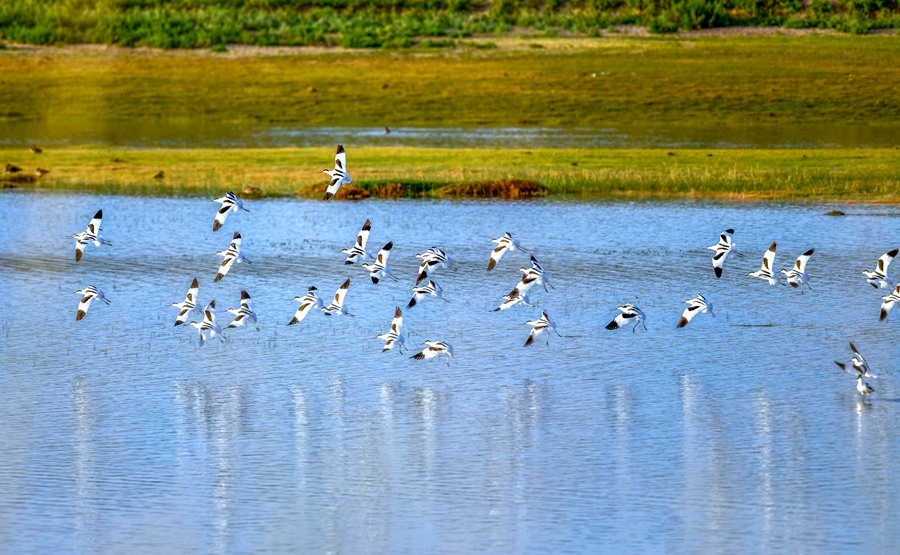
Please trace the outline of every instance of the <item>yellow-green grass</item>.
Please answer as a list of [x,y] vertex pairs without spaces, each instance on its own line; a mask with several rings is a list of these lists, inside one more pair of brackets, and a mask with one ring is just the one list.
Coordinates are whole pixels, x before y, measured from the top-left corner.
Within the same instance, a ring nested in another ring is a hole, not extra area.
[[831,35],[773,36],[679,37],[529,38],[482,39],[498,43],[495,49],[462,48],[436,51],[382,51],[315,48],[286,50],[248,50],[241,46],[221,55],[203,51],[159,51],[96,47],[46,48],[22,47],[0,51],[0,121],[38,120],[60,126],[85,121],[102,128],[135,126],[144,121],[242,123],[312,126],[525,126],[605,128],[631,124],[696,125],[813,124],[900,124],[900,69],[896,37]]
[[[608,149],[469,149],[358,147],[348,154],[348,165],[356,187],[375,196],[458,196],[453,188],[440,188],[461,183],[488,183],[500,180],[529,180],[546,188],[546,196],[557,199],[678,199],[870,202],[900,203],[900,151],[893,149],[720,149],[716,150]],[[215,196],[228,190],[247,191],[246,196],[301,196],[321,199],[329,178],[319,171],[331,164],[333,150],[318,148],[226,149],[117,149],[101,147],[46,148],[42,154],[31,154],[26,148],[0,149],[0,162],[9,161],[23,168],[21,174],[0,174],[0,185],[13,185],[25,189],[152,195]],[[33,177],[36,166],[51,170],[43,177]],[[162,170],[164,177],[154,178]]]

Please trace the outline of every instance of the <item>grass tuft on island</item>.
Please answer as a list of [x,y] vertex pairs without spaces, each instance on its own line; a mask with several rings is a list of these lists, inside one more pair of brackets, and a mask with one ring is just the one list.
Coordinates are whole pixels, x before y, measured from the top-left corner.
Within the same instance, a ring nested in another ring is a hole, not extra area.
[[[585,200],[660,200],[693,199],[725,201],[803,201],[900,203],[900,158],[896,149],[602,149],[468,149],[381,147],[358,147],[348,152],[348,166],[355,182],[342,188],[337,199],[392,198],[471,198]],[[214,196],[230,189],[248,198],[289,197],[322,198],[328,180],[320,171],[330,162],[331,152],[320,148],[118,149],[104,147],[46,147],[41,155],[30,154],[27,148],[0,149],[0,162],[10,162],[24,169],[20,174],[0,174],[0,187],[29,190],[165,196]],[[38,164],[50,172],[38,177],[35,173]]]

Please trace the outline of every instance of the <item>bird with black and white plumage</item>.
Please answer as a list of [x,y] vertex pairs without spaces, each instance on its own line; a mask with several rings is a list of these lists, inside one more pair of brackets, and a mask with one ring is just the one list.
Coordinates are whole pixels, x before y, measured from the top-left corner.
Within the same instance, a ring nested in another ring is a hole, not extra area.
[[86,314],[93,300],[97,299],[106,304],[109,305],[110,301],[107,299],[102,291],[93,285],[89,285],[83,289],[74,292],[82,296],[82,298],[79,302],[76,315],[76,321],[82,320]]
[[441,248],[431,247],[423,253],[415,255],[422,259],[417,274],[416,286],[427,278],[431,274],[439,268],[452,268],[452,261]]
[[445,302],[450,302],[442,296],[442,287],[434,280],[430,280],[424,285],[412,287],[413,295],[406,307],[408,310],[424,299],[430,296],[438,298]]
[[874,288],[894,288],[894,283],[893,279],[888,272],[888,268],[892,261],[897,255],[900,249],[895,248],[885,253],[877,260],[875,269],[872,271],[863,270],[862,273],[867,277],[867,282]]
[[846,372],[854,372],[861,377],[866,378],[877,378],[878,376],[871,373],[870,368],[866,360],[856,347],[853,342],[850,342],[850,348],[853,354],[848,363],[843,363],[838,361],[834,361],[837,366],[842,370]]
[[405,338],[401,332],[403,324],[403,316],[400,307],[395,307],[395,312],[391,323],[390,330],[386,333],[377,335],[377,338],[385,341],[382,353],[393,349],[395,345],[402,354],[405,343]]
[[885,320],[888,316],[895,303],[900,302],[900,285],[897,285],[894,291],[888,295],[882,296],[883,301],[881,305],[880,316],[880,321]]
[[214,281],[218,282],[227,274],[235,262],[239,263],[243,262],[250,263],[240,252],[242,238],[239,232],[234,232],[233,238],[227,250],[219,251],[216,254],[224,257]]
[[223,226],[227,217],[230,212],[249,211],[244,205],[243,200],[239,199],[234,193],[229,191],[221,197],[213,199],[213,202],[221,203],[214,220],[212,230],[216,231]]
[[382,278],[389,277],[397,282],[397,279],[392,275],[390,267],[387,264],[388,258],[393,247],[393,242],[388,242],[378,253],[373,264],[363,263],[362,267],[369,271],[372,282],[377,285]]
[[201,322],[192,321],[187,324],[198,330],[202,346],[207,339],[217,338],[224,343],[225,340],[221,327],[216,323],[215,310],[215,300],[211,300],[203,311],[204,317]]
[[869,383],[864,382],[864,378],[862,374],[858,374],[856,380],[856,388],[859,393],[864,397],[869,395],[875,392],[875,389],[868,384]]
[[352,180],[347,170],[346,163],[346,153],[343,145],[338,145],[335,156],[334,170],[324,169],[321,171],[330,176],[331,180],[324,197],[324,201],[332,198],[337,192],[341,185],[351,183]]
[[791,270],[781,269],[781,273],[786,276],[788,284],[792,287],[800,289],[801,293],[804,285],[811,290],[809,283],[810,276],[806,271],[806,266],[810,257],[814,254],[815,249],[813,248],[806,251],[798,257],[794,265]]
[[684,310],[676,328],[681,328],[687,325],[697,314],[704,313],[708,313],[715,318],[716,315],[713,310],[713,305],[701,294],[699,294],[694,298],[683,301],[689,305],[689,306]]
[[764,254],[762,264],[759,270],[753,272],[749,272],[748,275],[765,280],[770,285],[783,284],[774,271],[774,260],[776,253],[777,244],[774,240],[769,248]]
[[555,288],[549,281],[549,277],[547,273],[532,254],[530,258],[531,262],[531,267],[520,267],[519,269],[523,274],[523,280],[530,278],[534,280],[534,283],[542,285],[548,293],[548,284],[551,288]]
[[342,249],[341,253],[348,254],[344,264],[348,265],[356,263],[358,261],[366,261],[372,259],[372,255],[366,250],[366,245],[371,229],[371,221],[367,219],[360,230],[353,246],[349,248]]
[[734,229],[727,229],[720,234],[718,244],[707,246],[707,249],[714,251],[715,253],[712,259],[712,263],[716,277],[720,278],[723,272],[725,261],[734,256],[744,256],[736,250],[733,240]]
[[295,296],[293,300],[298,301],[300,305],[288,325],[294,325],[300,322],[313,310],[321,309],[323,306],[321,299],[317,296],[317,288],[314,286],[310,286],[307,293],[303,296]]
[[4,173],[17,173],[22,171],[22,168],[14,165],[10,163],[7,163],[4,169]]
[[535,278],[523,278],[519,285],[508,294],[503,296],[504,301],[493,311],[504,311],[518,304],[522,304],[526,306],[534,306],[531,301],[528,292],[535,282]]
[[[525,324],[533,327],[530,333],[524,344],[524,347],[528,347],[534,343],[536,337],[545,332],[552,331],[561,336],[557,330],[556,325],[550,318],[546,311],[542,311],[540,319],[526,321]],[[547,338],[547,343],[549,343],[549,332]]]
[[454,358],[454,354],[452,346],[448,343],[440,341],[433,341],[427,340],[423,342],[428,346],[416,354],[411,356],[410,359],[421,360],[425,360],[444,355],[448,356],[448,367],[450,360]]
[[190,317],[202,317],[203,310],[198,306],[199,283],[197,278],[194,278],[183,302],[174,302],[170,305],[179,308],[179,313],[173,326],[178,326],[184,324]]
[[509,232],[505,232],[503,236],[499,238],[495,238],[490,241],[498,245],[492,250],[488,264],[487,271],[491,271],[501,259],[508,251],[514,251],[518,250],[526,253],[529,251],[523,247],[516,236]]
[[333,301],[329,305],[321,307],[324,314],[329,316],[334,315],[352,316],[343,305],[350,285],[350,278],[347,278],[335,293]]
[[632,323],[634,323],[632,330],[633,334],[639,325],[643,326],[644,330],[647,330],[645,321],[647,317],[643,311],[632,304],[629,303],[616,307],[621,313],[614,318],[610,323],[606,325],[606,330],[616,330]]
[[100,228],[103,216],[102,209],[97,211],[84,231],[71,235],[76,241],[75,248],[75,258],[76,262],[80,261],[83,255],[86,246],[91,243],[98,247],[102,245],[111,245],[111,242],[100,237]]
[[241,299],[239,308],[228,308],[227,311],[234,315],[234,319],[229,324],[226,329],[232,329],[248,323],[254,325],[257,331],[260,331],[256,314],[253,310],[251,304],[251,298],[249,294],[246,290],[241,290]]

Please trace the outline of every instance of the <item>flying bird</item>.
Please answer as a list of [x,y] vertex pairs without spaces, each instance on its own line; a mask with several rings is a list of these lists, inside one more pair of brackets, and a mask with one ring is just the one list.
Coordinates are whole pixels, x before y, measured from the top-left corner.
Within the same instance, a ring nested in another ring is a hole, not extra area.
[[373,257],[366,251],[366,246],[371,228],[371,223],[369,219],[367,219],[360,230],[357,236],[356,241],[351,248],[343,249],[341,252],[348,255],[344,263],[345,264],[353,264],[358,260],[368,260]]
[[866,378],[875,378],[879,377],[870,372],[870,368],[866,360],[851,341],[850,343],[850,347],[853,354],[848,364],[837,361],[834,361],[837,366],[846,372],[853,370],[861,377]]
[[543,286],[545,290],[549,292],[547,288],[548,284],[553,289],[553,285],[549,283],[549,277],[546,272],[533,255],[531,255],[531,268],[522,267],[518,270],[523,273],[523,281],[530,278],[534,279],[534,282]]
[[519,303],[529,306],[533,306],[527,291],[533,286],[535,282],[534,278],[523,278],[519,285],[508,294],[503,296],[504,300],[494,311],[503,311]]
[[197,304],[199,285],[197,278],[194,278],[183,302],[177,302],[170,304],[180,309],[174,325],[177,326],[184,324],[189,317],[201,317],[203,312]]
[[393,246],[393,242],[388,242],[378,253],[374,264],[370,264],[366,263],[362,264],[363,268],[369,271],[373,283],[377,285],[382,278],[389,277],[397,281],[397,280],[392,274],[387,262],[389,255]]
[[85,230],[70,236],[76,240],[75,249],[75,258],[76,262],[80,261],[83,255],[84,250],[87,245],[91,243],[98,247],[102,245],[111,245],[111,243],[99,236],[103,216],[102,209],[97,211]]
[[863,270],[862,273],[866,275],[867,281],[874,288],[886,288],[890,289],[894,286],[893,279],[888,273],[888,268],[893,259],[897,256],[899,249],[896,248],[880,256],[876,264],[876,268],[872,271]]
[[314,286],[310,286],[306,295],[302,297],[296,295],[293,300],[300,302],[300,305],[288,325],[294,325],[300,322],[308,315],[311,310],[323,308],[322,300],[317,297],[317,288]]
[[802,286],[804,285],[811,290],[809,283],[810,276],[806,272],[806,265],[810,257],[815,251],[814,247],[805,252],[798,257],[793,268],[789,271],[781,268],[781,273],[787,277],[788,284],[795,288],[802,290]]
[[260,329],[258,323],[256,314],[251,307],[251,298],[249,294],[246,290],[241,290],[241,299],[239,308],[228,308],[227,311],[235,316],[231,323],[225,329],[232,329],[243,325],[247,323],[253,324],[258,332]]
[[712,304],[708,302],[702,294],[698,294],[695,298],[689,299],[684,302],[689,305],[683,312],[677,326],[679,328],[686,326],[697,314],[704,313],[708,313],[715,318],[715,315]]
[[776,242],[773,242],[764,254],[761,268],[757,271],[747,273],[751,276],[765,280],[771,285],[782,283],[774,272],[774,260],[776,253]]
[[883,302],[881,306],[880,321],[885,320],[896,302],[900,301],[900,285],[898,285],[893,292],[888,295],[882,296]]
[[391,323],[390,330],[386,333],[377,335],[377,338],[384,340],[385,342],[382,353],[383,352],[390,350],[396,345],[402,354],[405,343],[405,338],[401,333],[403,322],[402,310],[398,307],[395,307],[395,312]]
[[504,255],[508,251],[520,250],[523,252],[528,252],[519,242],[518,238],[510,232],[505,232],[502,237],[492,239],[492,243],[497,243],[497,246],[492,250],[488,264],[487,271],[491,271]]
[[449,359],[454,358],[452,345],[439,341],[433,341],[427,340],[423,342],[429,346],[418,353],[409,357],[416,360],[424,360],[433,358],[442,355],[448,356],[448,367],[449,365]]
[[413,295],[406,308],[408,309],[414,306],[428,296],[433,296],[442,300],[445,302],[450,302],[442,296],[442,289],[439,284],[432,280],[429,280],[427,284],[423,286],[412,287]]
[[238,212],[242,210],[249,212],[248,208],[245,208],[242,200],[237,198],[233,192],[227,192],[224,196],[213,199],[213,202],[222,203],[216,214],[212,230],[216,231],[222,227],[230,211],[231,212]]
[[432,273],[439,268],[452,268],[452,261],[441,248],[431,247],[422,254],[416,254],[416,256],[422,259],[417,275],[416,285],[418,285],[428,277]]
[[250,263],[240,252],[241,236],[239,232],[234,232],[233,238],[228,249],[223,251],[218,251],[216,254],[224,257],[214,281],[218,282],[226,275],[235,262],[239,263],[243,262]]
[[707,246],[707,249],[714,251],[715,253],[712,259],[712,263],[716,277],[720,278],[723,272],[724,265],[725,261],[735,255],[742,256],[736,249],[732,237],[735,229],[727,229],[720,234],[719,242],[714,245]]
[[647,330],[645,322],[646,316],[643,311],[631,304],[625,304],[616,308],[622,313],[618,315],[606,326],[606,330],[615,330],[625,326],[633,322],[634,324],[632,331],[634,333],[639,325],[642,325],[645,331]]
[[334,196],[342,184],[350,184],[352,180],[346,168],[346,153],[342,145],[338,145],[335,157],[334,170],[323,169],[322,172],[330,176],[331,180],[324,197],[324,200],[328,200]]
[[83,289],[75,291],[76,294],[82,295],[82,299],[79,301],[76,317],[76,321],[82,320],[86,314],[93,300],[97,299],[108,305],[110,304],[110,301],[106,298],[101,290],[92,285],[89,285]]
[[[533,344],[536,337],[542,333],[550,330],[561,336],[557,330],[555,324],[546,312],[542,310],[540,319],[528,321],[525,323],[533,327],[523,347],[527,347]],[[547,343],[549,343],[549,334],[548,332]]]
[[204,310],[204,319],[200,322],[192,321],[187,324],[198,330],[202,346],[208,339],[217,338],[223,342],[225,341],[221,327],[216,323],[215,312],[215,300],[211,300]]
[[340,315],[353,316],[343,306],[346,295],[350,285],[350,278],[347,278],[334,295],[334,300],[327,306],[321,308],[325,315]]

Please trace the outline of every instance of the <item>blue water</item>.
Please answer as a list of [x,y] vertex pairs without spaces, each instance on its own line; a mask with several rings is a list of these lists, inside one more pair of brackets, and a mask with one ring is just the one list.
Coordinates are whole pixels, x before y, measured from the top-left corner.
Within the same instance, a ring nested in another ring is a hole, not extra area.
[[[248,202],[249,213],[232,214],[221,231],[210,231],[217,205],[208,200],[4,192],[0,196],[0,390],[0,551],[8,553],[127,552],[166,553],[280,552],[376,553],[817,552],[893,552],[900,541],[900,389],[897,382],[899,312],[879,323],[880,295],[861,276],[883,252],[900,245],[900,219],[894,208],[845,205],[843,218],[823,215],[833,206],[676,203],[622,203],[260,200]],[[202,346],[194,329],[174,328],[175,308],[196,276],[203,304],[215,297],[221,325],[245,288],[251,295],[262,329],[240,328]],[[429,299],[404,312],[408,353],[380,352],[395,306],[406,307],[420,251],[441,245],[454,260],[455,269],[435,273],[449,303]],[[516,282],[528,255],[510,252],[491,273],[485,270],[492,242],[512,230],[547,269],[555,289],[535,291],[536,306],[492,312]],[[339,249],[350,246],[365,218],[373,220],[369,250],[394,241],[390,264],[399,280],[373,285],[361,268],[345,266]],[[748,277],[773,239],[779,241],[775,267],[788,267],[803,250],[817,248],[808,265],[813,290],[803,293]],[[298,326],[286,326],[309,284],[327,299],[347,276],[352,280],[346,303],[354,318],[312,314]],[[868,380],[877,392],[862,403],[853,379],[832,363],[850,358],[849,340],[861,349],[880,378]],[[715,279],[706,247],[728,226],[745,257],[728,260],[722,280]],[[103,233],[113,246],[88,247],[81,262],[74,262],[74,234],[102,207]],[[604,326],[627,301],[648,313],[647,330],[608,332]],[[234,230],[243,233],[242,251],[253,264],[236,265],[220,283],[211,282]],[[528,320],[548,311],[562,333],[524,349]],[[714,305],[717,316],[699,315],[684,329],[674,328],[686,300],[701,291]],[[91,283],[105,291],[111,305],[93,304],[84,320],[76,322],[77,290]],[[426,338],[453,344],[457,360],[409,360]]]

